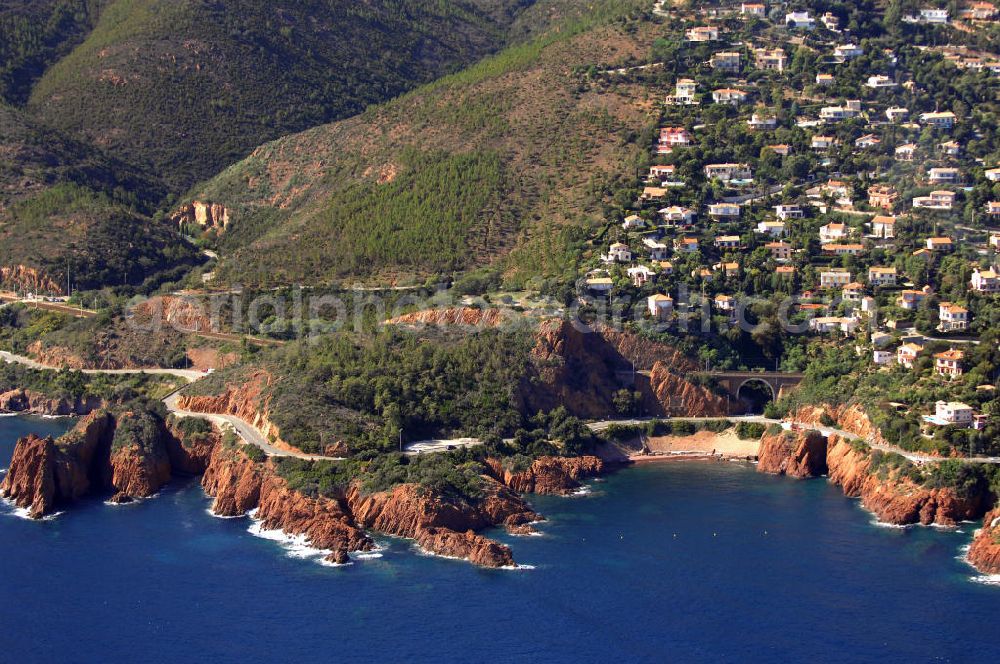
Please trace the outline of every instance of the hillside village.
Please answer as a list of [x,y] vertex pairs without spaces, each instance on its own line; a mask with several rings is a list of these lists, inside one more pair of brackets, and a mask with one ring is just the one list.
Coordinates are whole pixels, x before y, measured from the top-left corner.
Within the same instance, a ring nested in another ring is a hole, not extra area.
[[[1000,13],[992,3],[893,2],[657,3],[654,12],[664,29],[647,63],[608,72],[599,84],[616,85],[627,76],[658,91],[661,117],[648,156],[620,213],[596,236],[580,277],[589,302],[596,307],[613,300],[634,303],[633,315],[648,332],[690,340],[702,328],[697,354],[707,367],[804,369],[826,355],[849,352],[865,386],[890,383],[909,397],[889,408],[888,427],[912,439],[915,431],[964,441],[954,429],[988,429],[995,401],[997,295],[1000,290],[1000,147],[997,130],[1000,101]],[[751,345],[739,331],[739,319],[753,326]]]

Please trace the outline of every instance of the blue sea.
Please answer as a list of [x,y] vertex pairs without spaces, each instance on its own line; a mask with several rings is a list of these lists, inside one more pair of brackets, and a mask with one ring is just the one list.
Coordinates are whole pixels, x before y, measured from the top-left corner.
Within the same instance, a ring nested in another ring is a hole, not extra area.
[[[533,505],[549,518],[538,537],[497,536],[513,546],[520,570],[481,570],[463,562],[421,555],[406,541],[381,537],[382,554],[342,567],[324,567],[308,549],[252,535],[250,519],[214,519],[197,480],[178,481],[155,498],[136,505],[113,507],[92,499],[46,522],[31,522],[0,507],[0,662],[171,662],[175,661],[458,662],[874,661],[883,662],[1000,662],[1000,587],[983,583],[959,557],[975,526],[954,530],[878,528],[869,514],[824,481],[796,481],[762,476],[742,465],[682,461],[623,470],[591,485],[589,495],[571,498],[533,497]],[[0,417],[0,467],[7,467],[15,440],[26,432],[59,434],[69,421]]]

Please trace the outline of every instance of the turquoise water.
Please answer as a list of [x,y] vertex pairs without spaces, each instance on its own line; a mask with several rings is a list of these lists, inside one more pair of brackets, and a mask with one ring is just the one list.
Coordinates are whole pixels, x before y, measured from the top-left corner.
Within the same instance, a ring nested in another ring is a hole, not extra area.
[[[534,568],[514,571],[481,570],[459,561],[417,555],[407,541],[382,538],[383,555],[340,568],[323,567],[313,558],[295,558],[279,543],[249,534],[249,519],[219,520],[206,513],[209,503],[195,480],[178,482],[155,498],[133,506],[109,507],[99,500],[88,501],[52,520],[36,523],[4,513],[0,520],[0,661],[344,661],[348,662],[427,661],[605,662],[610,661],[999,661],[995,627],[1000,621],[1000,588],[971,581],[972,571],[956,558],[971,536],[971,524],[958,531],[875,528],[869,515],[824,481],[802,482],[766,477],[734,464],[678,463],[627,469],[593,485],[589,497],[532,499],[536,508],[549,517],[541,537],[498,537],[512,544],[517,560]],[[29,430],[53,433],[66,426],[56,421],[0,417],[0,467],[6,467],[16,437]]]

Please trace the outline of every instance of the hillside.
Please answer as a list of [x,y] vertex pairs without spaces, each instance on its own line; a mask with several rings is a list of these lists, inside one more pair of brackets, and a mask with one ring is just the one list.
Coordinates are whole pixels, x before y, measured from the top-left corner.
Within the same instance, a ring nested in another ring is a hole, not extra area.
[[381,102],[500,48],[526,0],[463,0],[429,3],[412,0],[375,0],[361,4],[327,0],[278,0],[264,4],[258,0],[110,0],[84,42],[46,71],[32,92],[27,108],[44,122],[104,148],[107,152],[162,176],[177,191],[215,173],[266,140],[360,112],[369,104]]
[[34,82],[43,75],[48,66],[67,54],[86,37],[108,0],[8,0],[0,4],[0,102],[20,104],[27,100]]
[[183,270],[197,263],[197,254],[173,230],[142,215],[153,206],[152,200],[138,196],[135,192],[148,192],[154,199],[162,186],[90,147],[28,120],[21,111],[0,104],[0,268],[1,287],[56,292],[65,290],[67,269],[74,288],[97,288],[108,285],[138,284],[167,270]]
[[587,85],[585,69],[599,63],[615,63],[649,52],[648,25],[625,31],[623,19],[630,6],[597,5],[588,17],[508,50],[479,64],[349,120],[319,127],[266,145],[193,192],[189,199],[224,204],[232,222],[219,241],[226,257],[219,277],[248,284],[317,283],[356,278],[372,282],[403,282],[490,264],[520,248],[506,263],[509,276],[562,273],[572,259],[568,246],[574,235],[564,229],[588,224],[600,217],[600,186],[615,174],[631,171],[645,142],[640,133],[653,121],[652,97],[636,85],[598,89]]

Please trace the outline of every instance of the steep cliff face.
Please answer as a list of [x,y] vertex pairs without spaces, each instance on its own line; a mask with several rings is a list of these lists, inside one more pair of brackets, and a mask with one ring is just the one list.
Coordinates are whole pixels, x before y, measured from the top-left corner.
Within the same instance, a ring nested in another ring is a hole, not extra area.
[[57,506],[69,503],[92,493],[111,491],[115,502],[125,502],[154,495],[167,483],[175,472],[187,474],[201,473],[205,468],[210,451],[219,438],[216,431],[199,441],[186,443],[173,435],[158,418],[147,413],[122,413],[115,416],[101,410],[82,420],[70,433],[57,440],[28,436],[17,443],[8,473],[0,487],[0,494],[27,510],[34,519],[53,512]]
[[[562,404],[577,416],[596,419],[617,415],[612,401],[615,393],[624,388],[642,392],[646,413],[657,416],[674,415],[703,416],[726,415],[726,401],[706,389],[686,379],[683,374],[696,368],[686,357],[670,346],[644,339],[636,335],[600,326],[588,329],[560,319],[541,323],[532,353],[539,379],[523,389],[525,401],[531,409],[548,410]],[[648,379],[641,373],[632,378],[633,362],[636,370],[652,369]]]
[[161,421],[147,414],[127,412],[118,416],[110,455],[111,477],[111,486],[117,490],[111,501],[124,502],[139,498],[147,498],[155,494],[170,481],[172,470],[167,449],[167,439],[169,435]]
[[462,500],[449,500],[414,485],[401,485],[390,491],[364,495],[356,485],[346,493],[346,502],[358,523],[368,528],[389,534],[414,539],[422,548],[435,554],[466,559],[478,565],[489,567],[512,566],[514,562],[510,548],[474,532],[495,525],[504,525],[519,533],[521,527],[539,518],[518,495],[491,479],[485,478],[484,499],[473,502]]
[[782,475],[799,478],[819,477],[827,472],[827,439],[816,431],[790,433],[782,432],[765,435],[761,440],[758,468],[759,472]]
[[213,322],[210,308],[198,299],[168,295],[169,296],[157,296],[143,301],[133,306],[130,311],[134,324],[141,329],[158,329],[159,326],[168,327],[183,333],[215,331],[220,331],[218,321]]
[[438,326],[461,326],[491,328],[514,323],[516,314],[512,311],[494,308],[484,309],[468,307],[452,307],[450,308],[424,310],[402,315],[387,321],[386,325],[402,325],[419,326],[423,325]]
[[31,518],[40,518],[54,511],[58,505],[78,499],[91,491],[104,487],[111,480],[106,467],[114,420],[105,413],[90,415],[72,431],[58,441],[31,435],[18,441],[8,472],[0,486],[0,495],[12,501],[19,507],[27,509]]
[[0,285],[38,294],[49,294],[62,295],[64,291],[57,281],[50,276],[35,268],[19,265],[0,266]]
[[985,516],[982,528],[978,531],[970,547],[968,554],[968,561],[984,574],[1000,574],[1000,509],[995,509]]
[[9,413],[26,413],[40,415],[65,416],[78,416],[87,415],[106,406],[105,402],[98,398],[89,396],[72,399],[66,398],[55,398],[30,390],[16,389],[0,394],[0,412]]
[[237,449],[216,446],[203,480],[205,491],[215,499],[212,512],[224,516],[237,516],[255,510],[264,528],[281,530],[292,535],[305,535],[313,546],[330,550],[329,561],[345,563],[349,552],[368,550],[374,545],[363,528],[415,540],[421,547],[435,554],[466,559],[483,566],[498,567],[514,564],[510,549],[475,532],[496,525],[502,525],[520,533],[527,524],[540,518],[512,491],[488,477],[482,495],[474,501],[448,499],[413,485],[400,485],[389,491],[366,494],[355,485],[342,495],[313,497],[292,490],[270,465],[253,463]]
[[831,438],[827,456],[831,481],[841,486],[847,496],[860,498],[864,507],[875,514],[881,521],[897,525],[932,524],[951,526],[960,521],[980,518],[990,506],[990,497],[981,493],[963,497],[951,488],[929,488],[919,485],[896,470],[873,471],[870,455],[846,441]]
[[594,455],[575,458],[547,457],[535,460],[529,468],[523,471],[515,472],[506,469],[500,459],[488,458],[487,463],[491,476],[512,490],[519,493],[531,493],[555,495],[567,495],[580,488],[580,480],[599,475],[605,470],[605,462]]
[[195,201],[180,208],[171,216],[171,221],[182,230],[184,226],[193,224],[208,229],[223,231],[230,224],[230,213],[226,206],[218,203]]
[[281,438],[279,429],[269,419],[271,398],[268,392],[275,378],[266,371],[258,370],[247,376],[244,382],[237,384],[229,384],[221,394],[207,396],[193,396],[181,395],[178,400],[178,407],[184,410],[198,413],[232,415],[250,423],[276,446],[283,449],[294,450],[292,446],[284,442]]

